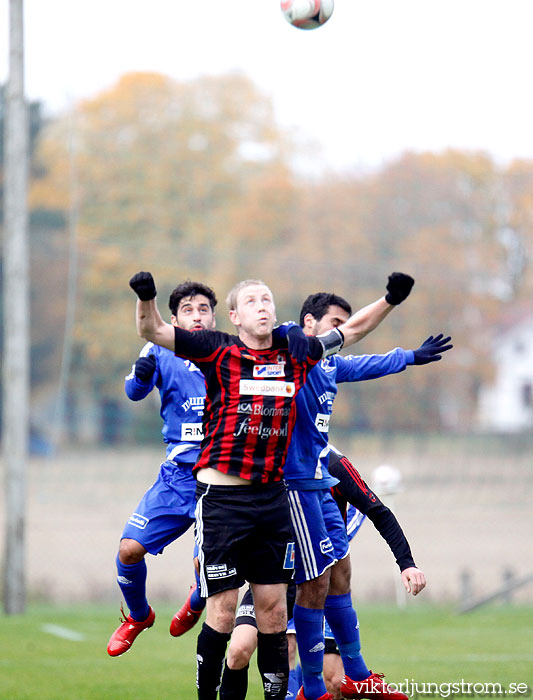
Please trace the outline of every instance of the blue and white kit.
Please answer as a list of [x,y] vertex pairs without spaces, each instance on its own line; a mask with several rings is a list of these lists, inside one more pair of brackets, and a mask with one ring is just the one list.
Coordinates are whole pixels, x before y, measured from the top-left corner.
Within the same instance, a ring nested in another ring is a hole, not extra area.
[[407,365],[414,363],[413,351],[397,348],[384,355],[334,355],[324,359],[310,371],[308,380],[296,397],[297,418],[284,470],[296,539],[295,577],[296,583],[317,578],[328,568],[348,554],[349,544],[345,525],[330,490],[339,480],[329,474],[328,463],[330,448],[328,441],[329,424],[338,383],[368,380],[403,371]]
[[175,357],[174,352],[148,342],[141,351],[140,357],[152,355],[156,358],[156,367],[152,378],[144,383],[135,376],[134,367],[125,380],[125,390],[129,398],[134,401],[143,400],[156,386],[159,390],[161,403],[160,413],[164,423],[162,433],[166,446],[166,459],[161,465],[159,474],[155,482],[145,494],[129,519],[122,533],[122,537],[137,540],[150,554],[159,554],[169,544],[178,538],[194,523],[196,481],[192,474],[192,468],[199,456],[201,441],[203,437],[202,422],[205,398],[205,381],[202,373],[192,362]]

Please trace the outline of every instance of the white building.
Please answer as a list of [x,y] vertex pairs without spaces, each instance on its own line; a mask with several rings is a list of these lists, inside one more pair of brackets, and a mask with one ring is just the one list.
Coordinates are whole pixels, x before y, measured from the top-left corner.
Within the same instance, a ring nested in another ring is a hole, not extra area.
[[496,346],[493,352],[494,374],[493,384],[485,386],[480,390],[478,408],[478,428],[483,430],[512,433],[531,430],[533,426],[533,312],[529,310],[511,323],[498,335]]

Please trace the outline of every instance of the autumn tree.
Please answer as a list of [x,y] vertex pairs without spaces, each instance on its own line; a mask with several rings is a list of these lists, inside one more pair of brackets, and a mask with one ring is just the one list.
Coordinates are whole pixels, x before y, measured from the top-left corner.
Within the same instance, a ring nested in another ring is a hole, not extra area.
[[249,79],[239,74],[200,78],[183,84],[154,73],[128,74],[108,90],[79,104],[74,113],[51,123],[40,143],[39,160],[47,176],[35,183],[31,193],[34,206],[46,206],[66,212],[75,205],[80,270],[75,333],[77,375],[91,376],[91,390],[101,396],[116,396],[122,391],[121,380],[142,341],[136,339],[133,321],[134,298],[126,284],[131,274],[141,268],[153,271],[162,293],[160,304],[164,312],[167,295],[177,282],[187,277],[197,277],[216,288],[221,296],[244,266],[239,262],[245,253],[254,254],[248,245],[249,241],[280,236],[275,219],[258,222],[254,202],[268,204],[260,210],[273,212],[287,178],[287,142],[275,126],[270,100],[258,92]]

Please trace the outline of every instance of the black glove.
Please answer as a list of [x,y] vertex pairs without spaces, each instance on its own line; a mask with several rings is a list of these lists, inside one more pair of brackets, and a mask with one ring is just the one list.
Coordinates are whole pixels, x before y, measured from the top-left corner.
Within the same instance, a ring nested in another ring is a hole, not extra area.
[[426,339],[418,349],[414,350],[414,365],[421,365],[440,360],[442,353],[452,348],[452,344],[446,344],[451,340],[450,336],[446,337],[444,337],[442,333],[435,337],[431,336]]
[[292,357],[298,362],[304,362],[309,353],[309,338],[304,333],[301,327],[297,325],[290,327],[287,333],[288,349]]
[[409,295],[414,284],[414,279],[410,276],[406,274],[398,272],[393,272],[388,278],[388,282],[386,288],[388,293],[386,294],[385,299],[390,305],[398,305],[404,301]]
[[137,273],[130,279],[129,284],[130,286],[137,295],[141,301],[147,301],[155,298],[157,293],[154,280],[152,274],[149,272],[144,272],[142,271]]
[[146,355],[148,356],[138,358],[135,363],[134,370],[135,376],[141,381],[146,383],[151,379],[153,375],[156,368],[156,357],[152,354]]

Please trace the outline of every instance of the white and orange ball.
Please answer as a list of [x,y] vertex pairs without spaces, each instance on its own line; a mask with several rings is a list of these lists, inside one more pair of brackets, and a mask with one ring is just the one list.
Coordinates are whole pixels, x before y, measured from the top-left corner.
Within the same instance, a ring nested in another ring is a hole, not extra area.
[[281,0],[280,4],[282,12],[286,20],[292,25],[300,29],[315,29],[323,25],[331,17],[334,7],[334,0]]

